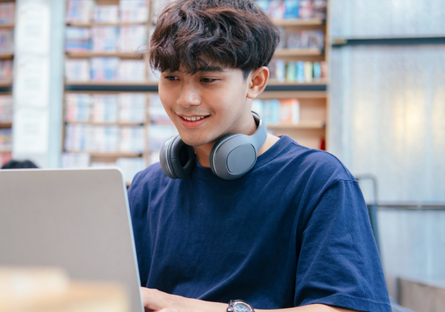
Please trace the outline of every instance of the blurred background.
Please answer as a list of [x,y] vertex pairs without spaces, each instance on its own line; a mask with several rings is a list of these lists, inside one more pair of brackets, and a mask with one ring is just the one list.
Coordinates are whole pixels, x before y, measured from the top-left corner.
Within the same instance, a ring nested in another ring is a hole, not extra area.
[[[416,311],[445,311],[445,1],[441,0],[270,0],[256,0],[281,30],[281,42],[269,66],[271,78],[265,92],[252,104],[273,134],[290,136],[302,145],[327,151],[339,158],[359,181],[369,208],[370,218],[379,247],[390,296],[401,305]],[[0,0],[0,164],[4,165],[11,160],[30,160],[42,168],[75,168],[119,166],[123,171],[128,186],[136,172],[157,161],[162,144],[177,132],[165,113],[157,93],[158,73],[150,70],[145,52],[158,15],[167,0]]]

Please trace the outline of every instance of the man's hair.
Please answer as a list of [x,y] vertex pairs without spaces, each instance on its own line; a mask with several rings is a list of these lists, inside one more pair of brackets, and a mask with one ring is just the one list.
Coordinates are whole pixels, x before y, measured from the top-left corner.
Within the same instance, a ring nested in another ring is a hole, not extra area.
[[38,168],[38,166],[36,164],[29,160],[19,161],[15,160],[11,160],[7,162],[7,163],[3,165],[1,169],[17,169],[34,168]]
[[150,64],[155,70],[175,72],[182,68],[189,74],[194,74],[200,71],[210,70],[212,66],[242,69],[245,80],[251,71],[268,65],[279,42],[279,31],[275,25],[256,3],[250,0],[178,0],[168,4],[158,18],[156,28],[152,36],[149,50]]

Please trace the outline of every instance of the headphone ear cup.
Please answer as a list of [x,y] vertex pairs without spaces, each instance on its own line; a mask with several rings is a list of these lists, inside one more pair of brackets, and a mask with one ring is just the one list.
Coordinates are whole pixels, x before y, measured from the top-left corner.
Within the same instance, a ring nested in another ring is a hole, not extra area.
[[229,170],[227,164],[229,155],[232,150],[231,146],[236,147],[236,142],[233,140],[237,141],[236,137],[242,137],[242,134],[233,134],[229,135],[226,135],[216,142],[211,151],[209,158],[210,167],[213,173],[219,177],[226,180],[232,180],[236,179],[240,177],[244,174],[232,174]]
[[161,166],[165,174],[169,177],[173,179],[182,179],[187,177],[192,171],[194,167],[195,163],[195,155],[193,147],[186,145],[182,140],[179,135],[177,135],[166,142],[162,148],[160,152],[160,160]]

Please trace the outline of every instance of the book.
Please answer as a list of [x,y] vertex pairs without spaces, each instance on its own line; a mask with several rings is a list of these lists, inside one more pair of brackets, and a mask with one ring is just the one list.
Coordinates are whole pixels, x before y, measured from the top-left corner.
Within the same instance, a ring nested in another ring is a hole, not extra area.
[[300,17],[299,12],[300,5],[300,1],[298,0],[284,0],[284,12],[285,10],[284,17],[286,19],[295,19]]
[[252,105],[251,110],[255,112],[261,117],[263,116],[263,101],[258,99],[254,99],[252,102]]
[[0,95],[0,123],[11,123],[13,118],[13,99],[11,95]]
[[300,111],[299,101],[296,99],[283,99],[279,101],[280,105],[280,123],[283,124],[298,124],[299,122],[300,116],[299,109]]
[[11,60],[0,60],[0,81],[12,81],[13,75],[13,61]]
[[7,152],[12,150],[12,129],[0,129],[0,152]]
[[69,0],[67,6],[67,10],[66,19],[67,23],[89,23],[92,21],[94,12],[94,0]]
[[308,19],[313,17],[314,15],[314,11],[313,0],[301,0],[300,3],[299,14],[300,18],[304,19]]
[[299,82],[304,82],[305,80],[305,63],[301,61],[298,61],[296,64],[296,81]]
[[117,52],[117,45],[119,37],[119,27],[111,26],[98,26],[94,27],[91,27],[91,50],[95,52]]
[[292,61],[289,61],[286,66],[286,81],[290,82],[294,82],[296,79],[297,74],[296,71],[296,62]]
[[148,143],[150,153],[159,152],[167,140],[179,133],[174,125],[162,124],[150,124],[150,126],[147,131],[148,131],[148,139],[149,145]]
[[119,6],[117,5],[96,5],[94,8],[94,22],[99,23],[115,23],[119,22]]
[[12,154],[9,152],[7,152],[5,153],[0,150],[0,166],[2,166],[12,159]]
[[146,165],[145,160],[142,158],[128,158],[120,157],[122,158],[118,158],[116,162],[116,166],[120,168],[123,172],[124,179],[127,184],[131,183],[135,175],[139,172],[145,169]]
[[90,28],[84,27],[71,27],[69,26],[65,28],[65,52],[83,52],[91,50],[91,32]]
[[154,24],[156,24],[157,20],[157,19],[159,15],[167,4],[172,1],[170,0],[152,0],[152,9],[153,7],[152,22]]
[[66,107],[65,112],[66,110],[65,120],[68,122],[86,122],[90,121],[91,111],[93,100],[91,95],[87,94],[80,94],[67,93],[65,96],[65,103]]
[[145,62],[141,60],[120,60],[118,64],[117,75],[117,81],[125,81],[140,82],[145,80]]
[[285,15],[286,11],[285,12],[286,8],[283,2],[281,1],[270,1],[268,5],[268,10],[267,12],[270,17],[276,19],[283,19]]
[[264,123],[267,124],[279,124],[280,120],[280,102],[277,100],[264,100],[263,103],[263,114],[262,118]]
[[77,82],[82,81],[89,81],[90,79],[90,61],[87,59],[66,59],[65,62],[65,77],[67,81]]
[[313,76],[314,80],[320,80],[321,78],[321,67],[320,62],[314,62],[313,67]]
[[145,25],[138,25],[136,26],[124,26],[120,27],[120,31],[117,50],[125,52],[134,52],[143,45],[147,43],[147,34]]
[[256,2],[264,12],[265,12],[272,18],[281,19],[312,18],[326,19],[326,12],[327,0],[256,0]]
[[158,95],[152,95],[150,96],[149,105],[149,114],[151,123],[162,124],[172,124],[172,122],[165,111],[161,101]]
[[137,123],[144,123],[146,119],[146,95],[142,93],[121,93],[118,95],[119,109],[118,117],[120,122]]
[[14,34],[12,29],[0,29],[0,54],[9,54],[14,52]]
[[69,124],[66,126],[65,149],[68,152],[84,152],[113,153],[123,152],[124,153],[142,153],[144,149],[144,127],[142,126],[135,127],[119,126],[112,125],[108,126],[82,125]]
[[92,112],[92,121],[99,123],[116,123],[118,118],[117,113],[118,115],[118,96],[113,94],[94,94],[92,98],[93,98]]
[[90,77],[91,81],[113,81],[117,80],[118,74],[118,67],[120,59],[116,57],[91,57],[90,64]]
[[120,138],[119,151],[129,153],[143,153],[144,149],[144,143],[145,139],[144,134],[144,126],[135,126],[133,127],[121,127],[120,132]]
[[119,0],[119,10],[121,22],[148,22],[149,10],[148,11],[149,4],[149,0]]
[[306,30],[304,31],[297,31],[287,32],[285,40],[285,48],[292,49],[318,49],[320,50],[324,48],[324,33],[320,30]]
[[15,20],[15,2],[3,2],[1,3],[0,4],[0,25],[10,25],[14,24]]
[[312,82],[313,78],[313,66],[312,62],[307,62],[309,61],[305,62],[304,72],[305,82]]
[[320,63],[321,69],[321,79],[328,79],[328,66],[326,62],[322,62]]
[[135,175],[146,167],[146,164],[144,159],[140,157],[121,157],[117,158],[115,162],[112,161],[108,162],[102,162],[92,161],[91,155],[86,153],[80,153],[76,154],[72,153],[62,153],[62,168],[86,168],[90,167],[101,168],[109,168],[116,167],[122,170],[125,182],[130,184]]
[[85,154],[79,153],[80,154],[64,153],[62,155],[62,168],[86,168],[90,167],[91,155],[84,153]]

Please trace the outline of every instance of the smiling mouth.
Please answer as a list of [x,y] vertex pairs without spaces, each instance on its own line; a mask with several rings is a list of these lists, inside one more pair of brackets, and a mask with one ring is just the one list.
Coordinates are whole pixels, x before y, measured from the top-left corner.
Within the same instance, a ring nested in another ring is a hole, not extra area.
[[201,116],[195,117],[191,117],[179,116],[184,120],[185,120],[189,122],[194,122],[199,121],[203,119],[208,118],[210,115],[206,116]]

